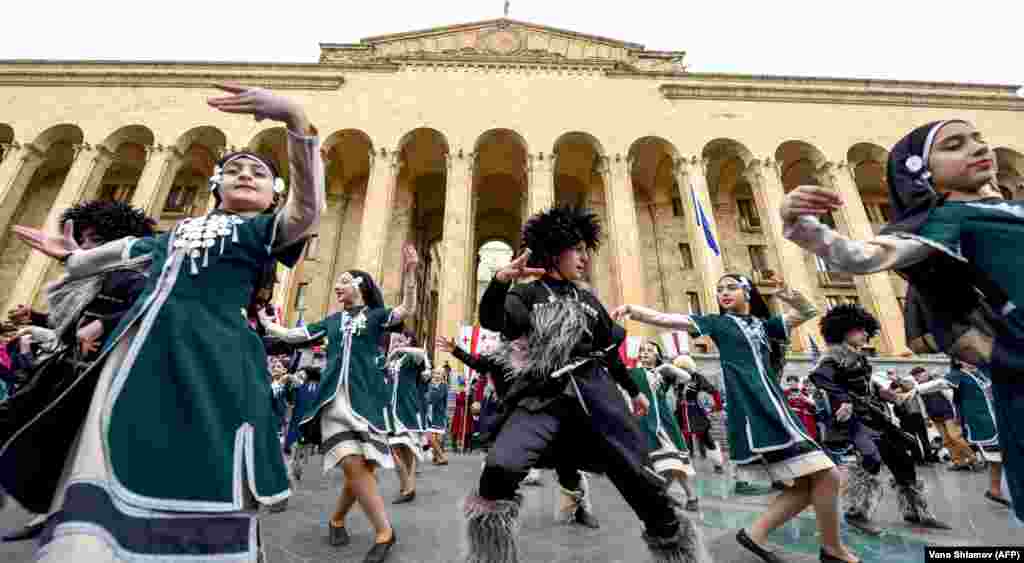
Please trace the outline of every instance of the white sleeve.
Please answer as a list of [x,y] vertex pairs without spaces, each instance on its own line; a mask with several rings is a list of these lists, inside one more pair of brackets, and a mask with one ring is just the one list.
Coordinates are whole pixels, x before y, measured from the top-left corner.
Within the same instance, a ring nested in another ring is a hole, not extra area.
[[867,274],[910,266],[923,260],[937,250],[916,239],[887,235],[880,235],[866,241],[853,240],[831,229],[812,216],[801,216],[794,222],[785,223],[784,236],[789,240],[824,259],[830,264],[844,271],[857,274]]

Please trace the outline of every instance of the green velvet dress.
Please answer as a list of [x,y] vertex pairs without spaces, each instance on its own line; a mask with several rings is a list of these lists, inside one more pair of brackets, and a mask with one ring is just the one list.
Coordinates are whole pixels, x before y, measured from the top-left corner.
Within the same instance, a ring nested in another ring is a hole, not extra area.
[[643,368],[633,368],[630,372],[630,376],[651,404],[647,415],[639,419],[639,424],[647,440],[647,444],[651,451],[650,460],[655,471],[661,473],[668,471],[679,471],[689,475],[695,474],[686,444],[674,414],[675,410],[671,404],[668,387],[654,371]]
[[788,481],[834,466],[825,453],[807,434],[801,422],[791,410],[769,361],[769,339],[788,340],[788,332],[781,315],[764,320],[755,317],[728,314],[691,316],[695,327],[694,336],[708,335],[718,347],[726,392],[727,428],[731,457],[746,480]]

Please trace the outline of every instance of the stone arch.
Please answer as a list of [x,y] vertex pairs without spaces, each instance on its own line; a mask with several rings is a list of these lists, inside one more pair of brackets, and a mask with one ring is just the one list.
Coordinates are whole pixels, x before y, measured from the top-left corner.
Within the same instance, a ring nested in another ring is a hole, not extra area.
[[[745,145],[735,139],[719,138],[711,141],[704,147],[702,154],[713,214],[717,227],[718,243],[721,248],[724,271],[748,274],[760,286],[769,271],[778,271],[781,262],[773,239],[769,234],[767,214],[772,212],[766,205],[760,175],[751,173],[758,163]],[[704,306],[714,309],[718,304],[711,303]]]
[[301,299],[296,295],[289,298],[296,309],[300,300],[304,308],[304,319],[317,319],[328,315],[336,305],[333,292],[334,279],[344,270],[361,267],[356,262],[367,188],[371,173],[374,145],[367,133],[358,129],[342,129],[333,132],[324,139],[321,147],[325,176],[327,207],[322,216],[319,230],[303,267],[303,278],[317,282],[309,285],[296,287],[293,292],[302,292]]
[[190,129],[179,136],[173,146],[181,155],[172,182],[167,188],[167,194],[158,194],[160,205],[159,217],[164,226],[169,228],[169,224],[186,216],[198,216],[207,212],[213,207],[213,199],[209,191],[209,179],[213,174],[214,168],[227,146],[226,135],[218,128],[211,126],[198,126]]
[[1013,149],[1001,147],[995,149],[997,168],[997,184],[1003,194],[1004,198],[1016,200],[1024,199],[1024,154]]
[[[863,142],[852,145],[846,156],[848,164],[873,232],[877,234],[893,218],[886,173],[889,151],[876,144]],[[888,275],[894,293],[898,298],[906,295],[908,284],[903,278],[893,272]]]
[[556,140],[551,153],[555,155],[554,178],[554,203],[559,204],[568,204],[588,207],[596,212],[602,223],[604,244],[591,260],[586,279],[607,306],[617,304],[622,294],[615,268],[614,249],[609,240],[609,211],[610,203],[606,194],[606,152],[602,144],[590,133],[575,131],[562,134]]
[[634,140],[628,152],[640,246],[645,293],[645,301],[660,310],[686,311],[689,304],[687,297],[692,292],[700,292],[701,273],[697,267],[686,267],[684,249],[690,244],[684,204],[681,198],[676,172],[680,153],[673,144],[660,137],[650,136]]
[[246,149],[254,153],[271,160],[287,186],[289,178],[288,164],[287,133],[285,127],[274,127],[258,132],[247,145]]
[[100,199],[130,202],[135,192],[148,158],[148,150],[155,144],[155,137],[148,127],[136,124],[121,127],[108,135],[100,145],[99,150],[109,152],[109,157],[100,161],[106,164],[95,192],[86,193],[85,199],[96,197]]
[[[41,133],[32,141],[30,150],[33,157],[23,163],[19,178],[14,179],[3,204],[3,221],[6,226],[18,224],[40,228],[55,228],[55,225],[45,225],[46,220],[70,170],[77,153],[84,141],[84,134],[76,124],[61,124],[49,128]],[[3,228],[0,232],[0,290],[6,294],[12,290],[30,253],[29,247],[10,234],[10,228]]]
[[473,198],[473,240],[469,246],[474,249],[473,266],[470,273],[474,282],[467,285],[473,292],[469,302],[473,304],[474,320],[478,310],[478,302],[481,295],[475,282],[477,273],[481,268],[479,250],[485,240],[502,239],[515,250],[519,245],[519,231],[527,216],[527,198],[529,186],[528,169],[529,148],[523,136],[514,130],[503,128],[497,128],[482,132],[474,143]]
[[[437,260],[443,255],[434,256],[431,252],[431,242],[443,236],[447,183],[449,141],[443,133],[433,128],[418,128],[406,132],[400,139],[395,151],[390,157],[398,168],[390,212],[386,214],[389,224],[383,257],[382,289],[388,302],[398,302],[402,296],[401,247],[407,242],[414,244],[423,259],[416,274],[418,281],[418,309],[416,318],[406,323],[407,327],[413,328],[420,342],[432,341],[437,320],[437,297],[440,288],[431,284],[442,276],[444,265]],[[375,158],[385,158],[379,149]],[[376,187],[385,189],[384,183]]]
[[826,160],[823,153],[816,147],[803,141],[793,140],[782,143],[775,152],[775,160],[779,166],[779,173],[783,188],[787,192],[800,185],[826,185],[821,176],[821,171]]

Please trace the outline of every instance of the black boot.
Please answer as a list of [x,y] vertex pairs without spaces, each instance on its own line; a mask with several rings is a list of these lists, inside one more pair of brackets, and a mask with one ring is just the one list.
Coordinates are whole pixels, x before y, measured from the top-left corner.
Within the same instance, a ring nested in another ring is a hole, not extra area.
[[514,500],[487,500],[473,493],[465,502],[464,512],[467,522],[467,530],[468,550],[465,563],[518,563],[519,512],[523,498],[519,496]]

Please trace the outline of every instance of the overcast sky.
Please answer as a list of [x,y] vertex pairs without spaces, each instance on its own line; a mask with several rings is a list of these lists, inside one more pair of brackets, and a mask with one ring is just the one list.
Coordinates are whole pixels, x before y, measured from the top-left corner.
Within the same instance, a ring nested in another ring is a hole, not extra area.
[[[695,2],[672,0],[585,1],[581,0],[511,0],[510,18],[643,44],[651,50],[685,50],[691,71],[824,76],[1024,84],[1024,0],[975,1],[947,0],[948,9],[926,0],[773,0],[703,0]],[[376,0],[278,1],[220,2],[214,0],[53,2],[13,0],[5,3],[0,31],[0,59],[86,59],[316,62],[319,42],[356,42],[365,37],[501,17],[504,0]]]

